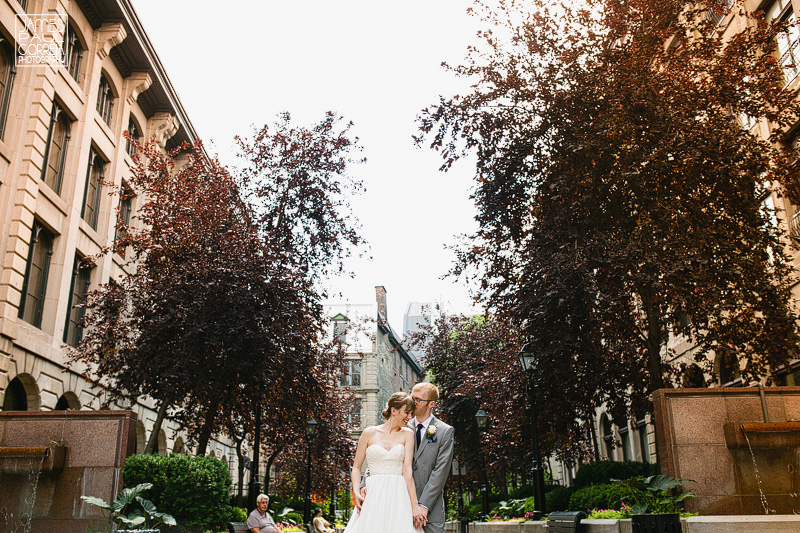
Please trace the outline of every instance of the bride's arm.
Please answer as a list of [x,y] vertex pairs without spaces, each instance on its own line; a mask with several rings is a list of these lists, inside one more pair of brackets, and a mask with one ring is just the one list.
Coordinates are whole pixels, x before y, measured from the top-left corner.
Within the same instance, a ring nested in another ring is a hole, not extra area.
[[351,469],[351,486],[353,499],[355,508],[360,512],[361,506],[364,498],[362,497],[360,488],[361,478],[361,467],[365,458],[366,449],[369,441],[374,431],[372,427],[368,427],[363,432],[359,439],[353,465]]
[[403,428],[405,435],[405,454],[402,471],[403,476],[406,483],[412,506],[412,511],[415,518],[420,515],[420,509],[413,480],[412,469],[412,465],[414,450],[414,432],[407,428]]

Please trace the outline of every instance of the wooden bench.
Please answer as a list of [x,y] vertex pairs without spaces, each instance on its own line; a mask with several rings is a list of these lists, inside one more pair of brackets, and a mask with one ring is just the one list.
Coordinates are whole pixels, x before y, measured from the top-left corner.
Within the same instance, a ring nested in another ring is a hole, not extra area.
[[227,525],[227,529],[228,533],[236,533],[247,532],[249,531],[247,527],[245,522],[229,522]]
[[547,526],[548,533],[577,533],[579,530],[579,526],[582,519],[587,517],[586,513],[582,511],[578,511],[574,512],[553,512],[548,515]]

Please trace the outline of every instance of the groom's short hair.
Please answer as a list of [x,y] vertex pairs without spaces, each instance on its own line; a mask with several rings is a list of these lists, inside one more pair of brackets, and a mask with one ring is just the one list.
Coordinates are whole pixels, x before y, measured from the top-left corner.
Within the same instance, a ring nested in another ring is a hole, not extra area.
[[431,383],[427,382],[417,383],[412,389],[412,392],[425,392],[430,400],[437,401],[439,398],[439,392],[438,387]]

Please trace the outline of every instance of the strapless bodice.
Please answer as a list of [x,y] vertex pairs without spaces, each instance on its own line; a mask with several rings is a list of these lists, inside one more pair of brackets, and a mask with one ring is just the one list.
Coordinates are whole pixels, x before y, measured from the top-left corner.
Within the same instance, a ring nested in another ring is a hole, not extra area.
[[387,474],[402,475],[402,469],[405,453],[405,447],[403,443],[398,443],[388,450],[379,444],[373,444],[369,446],[365,452],[370,475]]

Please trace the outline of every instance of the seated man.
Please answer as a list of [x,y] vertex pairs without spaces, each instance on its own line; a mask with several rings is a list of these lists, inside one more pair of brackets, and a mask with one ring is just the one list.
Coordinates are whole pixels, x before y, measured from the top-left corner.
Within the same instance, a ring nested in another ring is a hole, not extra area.
[[246,525],[251,533],[281,533],[277,527],[275,522],[268,512],[269,499],[267,495],[263,494],[259,494],[256,499],[256,509],[251,512],[247,520]]

